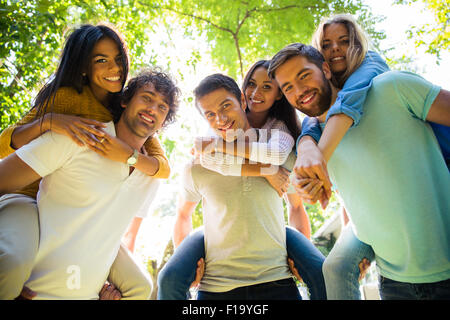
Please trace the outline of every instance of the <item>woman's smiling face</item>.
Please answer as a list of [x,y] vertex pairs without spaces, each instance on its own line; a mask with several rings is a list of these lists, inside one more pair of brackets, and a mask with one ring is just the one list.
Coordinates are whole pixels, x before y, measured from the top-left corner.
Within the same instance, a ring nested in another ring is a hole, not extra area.
[[245,89],[245,94],[250,112],[262,112],[267,111],[271,108],[275,101],[281,99],[282,95],[275,81],[271,80],[267,74],[267,70],[263,67],[257,67],[254,71],[248,82],[247,86]]
[[324,33],[321,46],[322,46],[322,53],[326,61],[330,66],[332,73],[342,73],[346,71],[347,67],[347,51],[349,47],[349,34],[347,28],[344,24],[340,23],[333,23],[324,27]]

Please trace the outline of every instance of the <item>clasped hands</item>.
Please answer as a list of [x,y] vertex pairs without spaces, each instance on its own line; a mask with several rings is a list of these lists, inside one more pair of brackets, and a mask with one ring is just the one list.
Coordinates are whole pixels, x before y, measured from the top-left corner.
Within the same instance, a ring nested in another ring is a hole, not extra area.
[[292,183],[295,189],[305,202],[312,204],[316,203],[319,200],[324,210],[327,206],[332,193],[331,188],[332,185],[330,181],[327,169],[327,164],[320,150],[313,141],[307,140],[309,141],[303,141],[299,147],[297,159],[294,168],[294,178],[292,179]]

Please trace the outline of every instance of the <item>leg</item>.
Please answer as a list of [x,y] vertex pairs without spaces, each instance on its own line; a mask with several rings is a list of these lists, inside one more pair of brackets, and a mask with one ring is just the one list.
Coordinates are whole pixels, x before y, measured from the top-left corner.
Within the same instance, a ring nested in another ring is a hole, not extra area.
[[152,283],[147,273],[143,270],[140,267],[134,260],[130,251],[122,244],[118,252],[116,259],[111,267],[109,276],[108,277],[108,281],[114,285],[121,293],[123,300],[149,300],[152,290]]
[[185,238],[164,267],[160,272],[158,276],[158,300],[186,300],[188,291],[191,283],[195,280],[198,259],[205,257],[204,236],[203,228],[193,233]]
[[328,299],[333,300],[360,300],[361,298],[359,287],[359,264],[363,258],[367,258],[370,262],[374,260],[374,252],[370,246],[360,241],[354,234],[350,225],[346,225],[323,265],[323,269]]
[[321,252],[301,233],[290,227],[286,227],[286,240],[288,257],[292,259],[300,275],[305,282],[309,289],[312,300],[325,300],[327,299],[324,279],[322,271],[322,266],[324,262],[325,258]]
[[39,245],[39,224],[38,211],[35,199],[21,194],[8,194],[0,197],[0,300],[13,299],[19,296],[25,282],[30,276]]

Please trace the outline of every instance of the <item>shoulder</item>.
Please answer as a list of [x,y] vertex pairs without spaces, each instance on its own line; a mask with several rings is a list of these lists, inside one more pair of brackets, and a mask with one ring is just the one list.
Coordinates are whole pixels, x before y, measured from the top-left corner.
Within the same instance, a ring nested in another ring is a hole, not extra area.
[[84,100],[88,101],[88,94],[86,88],[86,86],[80,94],[75,88],[71,87],[61,87],[56,91],[54,103],[54,113],[58,110],[65,111],[64,113],[71,113],[72,110],[77,110]]
[[399,71],[393,70],[395,71],[389,71],[379,75],[374,79],[374,85],[378,86],[383,85],[387,85],[407,83],[419,83],[428,82],[424,78],[417,74],[411,72],[405,71]]

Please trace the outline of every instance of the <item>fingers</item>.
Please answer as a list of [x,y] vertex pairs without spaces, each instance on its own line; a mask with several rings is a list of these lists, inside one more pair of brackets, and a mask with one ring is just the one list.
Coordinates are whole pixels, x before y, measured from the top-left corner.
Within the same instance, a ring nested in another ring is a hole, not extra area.
[[369,260],[367,258],[363,258],[359,264],[358,266],[360,271],[359,280],[360,281],[364,278],[371,264]]
[[32,300],[37,294],[36,292],[25,286],[23,286],[22,290],[18,299],[23,300],[23,299],[28,300]]
[[297,268],[295,266],[294,261],[290,258],[288,258],[288,263],[291,273],[298,279],[296,280],[302,281],[302,279],[298,272]]
[[201,258],[197,263],[196,275],[195,280],[191,283],[190,288],[195,287],[199,285],[201,280],[202,279],[204,274],[205,266],[204,258]]
[[120,300],[122,296],[121,295],[119,291],[120,290],[117,290],[113,284],[105,283],[100,292],[99,296],[99,300]]

